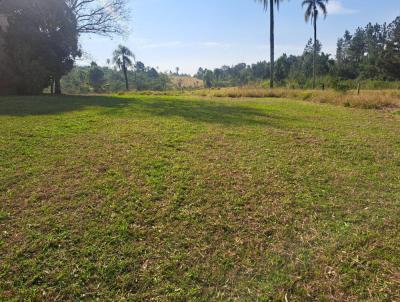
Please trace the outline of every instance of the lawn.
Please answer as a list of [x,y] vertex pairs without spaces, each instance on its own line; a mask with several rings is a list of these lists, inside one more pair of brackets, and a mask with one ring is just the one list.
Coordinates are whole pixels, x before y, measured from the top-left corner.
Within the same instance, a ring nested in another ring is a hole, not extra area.
[[378,110],[367,110],[281,99],[217,99],[183,96],[67,96],[56,98],[42,97],[2,97],[0,103],[0,301],[335,301],[400,301],[400,115]]

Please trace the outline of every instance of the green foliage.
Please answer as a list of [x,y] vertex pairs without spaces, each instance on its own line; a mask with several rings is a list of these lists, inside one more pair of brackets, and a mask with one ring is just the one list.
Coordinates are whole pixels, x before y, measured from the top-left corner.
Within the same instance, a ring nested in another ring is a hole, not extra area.
[[352,36],[347,30],[343,38],[339,39],[337,50],[337,75],[346,79],[355,79],[355,78],[387,81],[394,80],[400,80],[400,18],[399,17],[389,25],[369,24],[364,28],[358,28]]
[[103,90],[103,86],[105,83],[104,73],[102,69],[94,62],[92,62],[88,74],[89,84],[93,89],[94,92],[102,92]]
[[352,83],[347,82],[342,80],[338,78],[335,78],[331,80],[331,87],[336,91],[342,92],[344,93],[354,88],[353,86],[352,88]]
[[127,72],[129,67],[133,66],[133,61],[135,60],[135,56],[132,51],[125,46],[121,45],[119,45],[117,49],[113,52],[113,62],[123,73],[125,81],[125,86],[126,90],[129,90],[129,84]]
[[[106,67],[96,66],[95,67],[91,66],[77,66],[68,74],[62,78],[62,84],[64,92],[73,94],[95,92],[109,93],[122,91],[126,89],[126,84],[124,74],[117,70]],[[131,88],[139,91],[148,90],[153,90],[157,91],[166,90],[170,85],[170,80],[168,76],[162,73],[158,73],[154,68],[146,67],[143,63],[138,61],[135,66],[135,70],[127,70],[127,78],[129,83],[131,83]],[[92,83],[90,80],[91,74],[96,76],[96,79],[92,79]]]
[[78,37],[76,29],[76,21],[72,12],[63,1],[55,0],[34,0],[30,1],[20,0],[7,0],[0,3],[1,9],[7,13],[9,26],[7,32],[1,33],[4,44],[7,71],[6,75],[0,74],[1,82],[6,82],[8,87],[7,91],[22,94],[36,94],[42,92],[43,88],[49,85],[50,81],[58,79],[72,69],[75,58],[81,54],[78,45]]
[[305,16],[305,20],[308,21],[311,19],[314,22],[316,22],[321,11],[325,18],[326,17],[328,12],[327,9],[327,4],[330,0],[303,0],[302,5],[304,7],[306,7]]
[[[230,67],[224,66],[213,71],[207,69],[199,68],[195,77],[204,81],[206,87],[218,87],[241,86],[256,82],[267,84],[266,79],[270,77],[270,64],[265,61],[250,65],[242,63]],[[312,76],[313,71],[312,67],[313,57],[313,41],[309,40],[302,55],[296,56],[283,54],[276,62],[275,67],[275,78],[279,86],[290,86],[306,88],[310,87],[312,84],[309,80]],[[321,52],[322,45],[317,40],[317,57],[316,66],[318,75],[325,76],[332,72],[334,65],[334,61],[330,59],[330,55]]]

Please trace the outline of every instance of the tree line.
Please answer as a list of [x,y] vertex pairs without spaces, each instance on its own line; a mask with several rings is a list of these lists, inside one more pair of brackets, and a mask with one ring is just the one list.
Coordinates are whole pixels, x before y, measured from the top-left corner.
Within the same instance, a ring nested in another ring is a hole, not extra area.
[[130,68],[126,67],[126,73],[121,71],[117,64],[112,67],[110,59],[108,66],[100,66],[93,61],[89,66],[77,66],[72,69],[72,71],[62,78],[62,84],[64,92],[72,94],[87,93],[113,93],[122,91],[127,89],[144,90],[154,90],[159,91],[166,90],[170,84],[170,79],[168,75],[163,73],[158,72],[155,68],[146,66],[143,62],[138,61],[132,64]]
[[200,67],[195,77],[204,81],[206,87],[218,87],[247,85],[251,83],[268,81],[269,86],[272,78],[279,86],[287,86],[295,88],[311,88],[316,86],[335,87],[351,80],[362,81],[368,80],[383,81],[400,81],[400,17],[397,17],[394,21],[388,24],[369,24],[364,27],[359,27],[352,35],[348,30],[337,42],[336,58],[322,51],[322,46],[319,40],[314,41],[310,38],[302,54],[297,56],[284,54],[276,60],[275,64],[264,61],[249,65],[242,63],[232,66],[225,66],[211,70]]

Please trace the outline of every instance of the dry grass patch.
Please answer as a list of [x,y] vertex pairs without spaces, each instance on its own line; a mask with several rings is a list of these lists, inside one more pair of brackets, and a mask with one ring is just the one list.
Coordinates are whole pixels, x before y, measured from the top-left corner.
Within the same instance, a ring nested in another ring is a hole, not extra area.
[[400,108],[400,91],[396,90],[364,90],[358,95],[356,91],[342,92],[338,92],[331,90],[321,91],[305,90],[287,89],[277,88],[272,90],[261,88],[247,87],[237,88],[226,88],[206,90],[198,90],[192,93],[195,95],[214,97],[245,98],[264,98],[269,97],[298,99],[315,102],[332,104],[358,108],[371,109]]

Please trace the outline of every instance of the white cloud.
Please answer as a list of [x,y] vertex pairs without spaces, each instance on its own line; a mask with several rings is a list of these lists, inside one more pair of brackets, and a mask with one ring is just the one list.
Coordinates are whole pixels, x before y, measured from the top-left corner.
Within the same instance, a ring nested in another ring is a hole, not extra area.
[[340,0],[332,0],[328,2],[327,9],[329,14],[337,15],[350,14],[354,14],[358,12],[357,10],[351,9],[344,7]]

